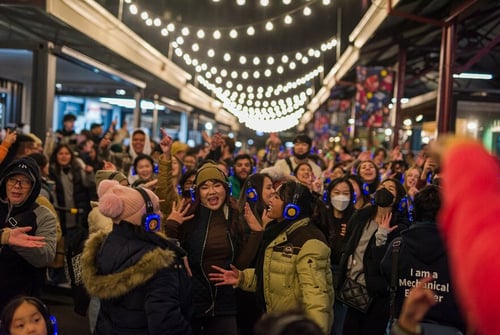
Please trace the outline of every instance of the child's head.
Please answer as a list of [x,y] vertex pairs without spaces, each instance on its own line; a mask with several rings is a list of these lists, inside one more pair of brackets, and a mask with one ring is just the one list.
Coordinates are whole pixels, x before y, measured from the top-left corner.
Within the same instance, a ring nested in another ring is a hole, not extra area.
[[51,316],[46,306],[38,298],[23,296],[14,299],[7,304],[3,310],[1,318],[0,331],[0,335],[22,335],[26,334],[45,335],[50,335],[54,333],[54,326],[51,321]]

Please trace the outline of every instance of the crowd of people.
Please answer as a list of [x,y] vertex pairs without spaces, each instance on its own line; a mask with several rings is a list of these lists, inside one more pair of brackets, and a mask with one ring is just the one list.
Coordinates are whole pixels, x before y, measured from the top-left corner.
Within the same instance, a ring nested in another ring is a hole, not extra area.
[[[145,129],[116,128],[113,122],[106,131],[98,123],[78,135],[74,130],[75,115],[66,114],[61,128],[51,136],[52,142],[44,143],[35,136],[7,129],[0,145],[0,221],[1,225],[0,286],[1,334],[21,334],[17,331],[35,324],[53,334],[53,326],[40,297],[43,286],[70,282],[77,314],[89,315],[91,334],[267,334],[264,329],[275,329],[270,334],[290,334],[291,324],[314,334],[419,334],[427,324],[443,326],[465,334],[495,334],[495,316],[480,300],[492,301],[497,296],[480,286],[494,286],[496,270],[483,261],[474,263],[480,256],[495,265],[495,251],[488,251],[478,235],[493,243],[494,234],[482,230],[483,224],[494,229],[495,204],[479,214],[477,201],[485,196],[498,198],[498,163],[478,144],[470,140],[450,140],[430,151],[426,145],[417,153],[378,148],[372,152],[339,148],[332,154],[312,153],[313,141],[307,134],[297,134],[290,152],[283,150],[277,133],[269,137],[264,155],[236,151],[234,139],[218,134],[204,136],[205,143],[195,148],[174,140],[162,130],[159,143],[151,141]],[[474,196],[458,165],[463,147],[484,163],[487,176],[478,171],[477,182],[485,186],[476,190],[482,194]],[[464,245],[470,245],[467,258],[461,251]]]

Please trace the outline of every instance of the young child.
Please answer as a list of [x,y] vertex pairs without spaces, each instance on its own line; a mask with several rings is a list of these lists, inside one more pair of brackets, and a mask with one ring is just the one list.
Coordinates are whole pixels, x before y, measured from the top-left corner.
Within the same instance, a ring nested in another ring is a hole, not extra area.
[[53,335],[57,334],[55,319],[49,312],[44,303],[37,298],[25,296],[21,296],[10,301],[5,307],[2,314],[0,328],[0,335],[22,335],[26,334],[39,335]]

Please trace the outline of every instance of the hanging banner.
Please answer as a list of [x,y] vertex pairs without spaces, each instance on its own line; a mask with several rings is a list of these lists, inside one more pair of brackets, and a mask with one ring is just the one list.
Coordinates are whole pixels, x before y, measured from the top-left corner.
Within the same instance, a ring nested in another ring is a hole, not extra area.
[[388,106],[391,101],[393,92],[393,88],[394,72],[384,67],[365,67],[357,66],[357,81],[356,86],[357,88],[355,100],[356,120],[356,125],[367,127],[390,127],[390,111]]

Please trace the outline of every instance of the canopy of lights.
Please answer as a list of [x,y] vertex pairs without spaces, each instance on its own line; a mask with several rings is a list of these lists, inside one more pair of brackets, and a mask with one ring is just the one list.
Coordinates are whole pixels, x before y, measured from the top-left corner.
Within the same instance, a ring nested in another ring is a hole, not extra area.
[[[322,80],[324,72],[324,57],[331,57],[337,42],[336,36],[333,32],[324,40],[313,45],[306,39],[298,49],[279,52],[265,53],[265,45],[254,52],[235,52],[233,48],[223,48],[233,42],[244,43],[246,39],[255,41],[264,36],[268,39],[280,29],[280,34],[286,33],[287,29],[300,19],[302,23],[310,17],[310,24],[314,24],[314,11],[333,11],[330,0],[251,0],[252,3],[259,1],[259,8],[264,11],[267,7],[279,5],[282,9],[278,14],[253,22],[237,25],[222,25],[206,27],[196,25],[189,22],[174,20],[168,22],[156,16],[154,11],[145,7],[147,2],[137,2],[133,0],[125,0],[129,13],[141,18],[145,26],[155,30],[164,37],[169,46],[169,57],[187,71],[193,74],[194,84],[204,89],[221,102],[222,107],[237,117],[240,122],[252,129],[264,132],[276,132],[295,127],[306,110],[307,104],[315,94],[314,81]],[[239,6],[249,6],[250,0],[197,0],[210,2],[215,6],[221,6],[230,1]]]

